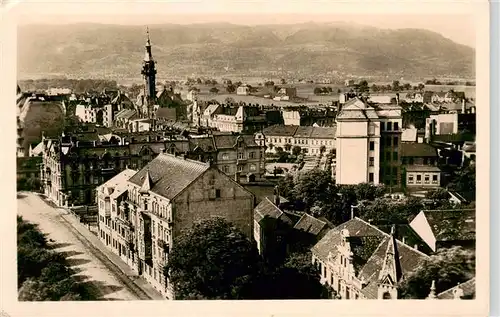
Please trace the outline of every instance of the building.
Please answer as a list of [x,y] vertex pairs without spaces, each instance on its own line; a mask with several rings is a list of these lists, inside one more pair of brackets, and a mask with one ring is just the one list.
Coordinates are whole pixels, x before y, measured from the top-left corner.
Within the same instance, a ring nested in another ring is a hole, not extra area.
[[279,196],[275,196],[275,202],[266,197],[254,208],[254,240],[256,241],[259,254],[264,258],[270,261],[279,261],[285,258],[289,250],[289,243],[291,239],[291,233],[294,223],[286,213],[285,213],[279,208],[280,202]]
[[297,97],[297,89],[294,87],[283,87],[277,92],[277,96],[281,99],[279,100],[291,100]]
[[408,188],[412,187],[417,188],[436,188],[441,186],[441,169],[437,166],[438,160],[438,156],[436,148],[427,143],[407,142],[403,142],[401,145],[401,162],[403,167],[403,171],[402,173],[405,185]]
[[98,128],[94,127],[84,131],[78,130],[53,139],[44,138],[42,142],[42,155],[41,180],[45,195],[60,206],[83,205],[90,205],[95,204],[94,189],[127,168],[140,169],[161,153],[174,153],[186,155],[190,158],[206,162],[212,161],[219,169],[234,179],[244,182],[254,181],[261,178],[265,172],[263,148],[255,143],[253,135],[209,135],[199,138],[189,138],[182,136],[175,130],[159,132],[99,132]]
[[[210,164],[200,162],[169,154],[161,154],[125,182],[119,180],[110,185],[111,190],[105,186],[101,188],[101,195],[99,199],[100,215],[104,215],[104,219],[101,218],[100,226],[107,227],[107,232],[111,232],[111,240],[115,235],[118,245],[119,252],[126,261],[138,274],[142,276],[167,298],[174,299],[174,295],[163,270],[168,261],[168,255],[176,245],[172,243],[183,230],[191,228],[194,223],[215,217],[221,217],[235,226],[251,238],[253,233],[253,222],[254,196],[240,185]],[[106,211],[106,203],[109,199],[110,208]],[[116,177],[128,178],[128,173]]]
[[290,107],[282,109],[282,114],[283,120],[285,125],[308,126],[315,126],[330,127],[335,125],[335,121],[336,113],[333,108],[319,108],[321,109],[302,107],[299,108],[295,107]]
[[341,109],[337,117],[336,140],[336,146],[337,156],[336,167],[333,173],[337,184],[351,184],[368,183],[379,184],[381,146],[380,141],[380,119],[375,109],[358,98],[354,98],[347,101]]
[[430,115],[430,117],[426,119],[426,125],[425,129],[426,135],[426,139],[429,140],[435,135],[458,134],[458,113],[447,113],[449,114],[444,114]]
[[425,254],[405,244],[394,237],[395,231],[394,229],[388,234],[358,218],[354,218],[328,232],[312,249],[312,261],[320,270],[321,282],[332,287],[337,298],[344,299],[398,299],[398,285],[404,276],[415,270],[422,261],[429,257]]
[[380,122],[380,182],[385,184],[387,186],[395,188],[401,188],[401,162],[400,158],[401,150],[402,128],[402,108],[398,105],[391,104],[393,105],[377,105],[377,112]]
[[242,85],[237,88],[237,95],[249,95],[250,91],[250,88],[246,85]]
[[455,246],[460,246],[466,248],[475,250],[476,234],[476,224],[475,209],[452,209],[448,210],[422,210],[410,223],[411,227],[431,249],[435,252],[440,249]]
[[90,103],[81,103],[76,105],[75,112],[75,116],[79,118],[81,122],[86,123],[96,123],[110,128],[113,124],[113,109],[111,104],[106,105],[101,107],[99,107]]
[[274,125],[264,129],[261,133],[256,133],[256,140],[264,140],[264,144],[266,145],[266,152],[275,153],[278,148],[280,148],[285,151],[291,152],[297,145],[305,155],[319,155],[322,151],[327,152],[334,151],[336,144],[336,126],[328,127],[302,126]]
[[[205,109],[199,121],[193,124],[207,127],[214,128],[222,132],[253,133],[261,130],[268,125],[268,119],[265,113],[261,111],[261,109],[255,106],[239,105],[230,105],[210,104]],[[194,113],[200,112],[196,109],[193,109]],[[197,117],[193,116],[193,120],[197,120]]]

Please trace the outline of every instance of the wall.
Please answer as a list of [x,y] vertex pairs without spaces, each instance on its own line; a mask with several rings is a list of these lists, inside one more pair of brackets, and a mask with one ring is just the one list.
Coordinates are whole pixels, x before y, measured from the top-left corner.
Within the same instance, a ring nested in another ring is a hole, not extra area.
[[[175,199],[175,210],[173,211],[174,229],[174,236],[182,230],[186,228],[191,228],[193,223],[217,216],[223,218],[232,223],[246,234],[251,239],[253,239],[253,220],[254,196],[214,167],[203,174],[200,178],[190,185],[188,189]],[[220,197],[216,199],[215,190],[220,190]]]
[[368,174],[367,170],[368,162],[368,142],[367,138],[337,138],[337,154],[336,177],[336,184],[355,184],[368,182]]

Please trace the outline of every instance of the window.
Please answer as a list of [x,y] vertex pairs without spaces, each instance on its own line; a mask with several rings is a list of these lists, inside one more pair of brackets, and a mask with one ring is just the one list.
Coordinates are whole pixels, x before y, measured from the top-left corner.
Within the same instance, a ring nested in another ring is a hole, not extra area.
[[386,152],[386,161],[390,161],[391,159],[391,152]]
[[374,141],[370,141],[369,146],[370,151],[374,151],[375,149],[375,143]]
[[254,152],[250,152],[249,154],[249,158],[253,159],[255,155],[255,153]]
[[398,122],[394,122],[394,131],[398,131],[399,129]]
[[229,173],[229,166],[225,165],[224,167],[223,165],[223,169],[224,173]]
[[397,161],[398,159],[398,152],[393,152],[393,161]]
[[243,171],[243,165],[239,165],[238,167],[238,171],[241,172]]
[[413,175],[409,175],[408,178],[408,182],[409,184],[413,184],[414,180],[414,179]]
[[438,179],[438,175],[432,175],[432,179],[433,183],[437,183]]
[[417,178],[417,183],[421,183],[421,175],[417,175],[416,180]]
[[244,153],[243,152],[239,152],[238,155],[238,159],[243,159],[244,157]]
[[215,197],[218,198],[222,197],[221,196],[221,190],[220,189],[216,189],[215,193]]
[[429,175],[425,175],[424,178],[424,180],[425,184],[429,184],[430,180],[430,176]]
[[426,165],[428,164],[428,159],[427,158],[423,158],[423,164]]
[[370,157],[369,160],[369,166],[374,166],[374,157]]
[[392,129],[392,122],[387,122],[387,131],[391,131]]
[[372,183],[374,182],[374,173],[369,173],[369,182]]
[[386,144],[387,146],[391,146],[391,137],[387,137],[386,140]]
[[394,147],[398,146],[399,139],[397,138],[399,137],[394,137],[393,140],[393,145]]
[[386,123],[382,122],[380,124],[380,130],[383,131],[385,130],[385,124]]

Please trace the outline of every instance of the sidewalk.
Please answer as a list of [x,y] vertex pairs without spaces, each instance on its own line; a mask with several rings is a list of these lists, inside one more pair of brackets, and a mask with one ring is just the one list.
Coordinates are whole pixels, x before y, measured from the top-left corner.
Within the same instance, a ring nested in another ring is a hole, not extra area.
[[57,208],[61,213],[61,217],[72,226],[89,242],[103,254],[121,271],[132,280],[134,284],[145,292],[152,300],[167,300],[159,292],[155,290],[151,284],[137,274],[117,255],[111,251],[101,242],[97,236],[81,223],[64,208]]

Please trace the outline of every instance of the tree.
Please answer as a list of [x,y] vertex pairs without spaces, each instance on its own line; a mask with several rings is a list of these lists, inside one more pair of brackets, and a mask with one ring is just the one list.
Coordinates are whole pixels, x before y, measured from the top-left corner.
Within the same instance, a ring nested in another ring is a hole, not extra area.
[[330,173],[318,169],[314,169],[304,174],[300,175],[294,189],[294,196],[304,202],[307,209],[309,209],[318,203],[324,203],[330,200],[334,191],[334,183]]
[[226,98],[225,99],[225,103],[231,105],[231,104],[235,104],[235,100],[233,98],[229,97],[228,97]]
[[380,90],[378,86],[375,84],[374,83],[371,87],[371,90],[374,92],[378,92]]
[[322,93],[322,88],[320,87],[315,87],[313,91],[315,95],[318,95]]
[[474,201],[475,199],[476,185],[476,181],[475,164],[472,163],[464,167],[455,175],[450,183],[449,188],[456,191],[463,193],[467,193]]
[[292,154],[296,156],[298,156],[302,151],[302,150],[300,146],[294,146],[292,149]]
[[286,81],[283,77],[280,82],[281,82],[282,85],[285,85],[286,83]]
[[228,84],[226,87],[226,91],[229,93],[234,93],[236,90],[236,86],[232,84]]
[[198,84],[202,84],[202,79],[201,78],[197,78],[196,83]]
[[165,273],[174,289],[176,299],[231,299],[234,295],[233,290],[248,277],[255,274],[259,257],[256,248],[245,236],[242,232],[232,226],[221,218],[214,218],[195,224],[192,228],[178,237],[175,242],[175,247],[169,256],[169,260],[165,269]]
[[437,294],[453,287],[460,283],[466,282],[475,276],[475,255],[474,251],[464,249],[460,247],[451,247],[453,248],[439,250],[433,255],[422,262],[416,270],[408,275],[403,281],[400,288],[400,293],[402,298],[413,299],[425,299],[429,294],[431,285],[433,280],[435,281],[436,293]]
[[213,88],[210,88],[209,92],[213,94],[217,94],[219,91],[220,90],[216,87],[211,87]]
[[450,196],[447,190],[442,188],[438,188],[438,189],[433,190],[426,193],[426,198],[437,201],[444,200],[448,200]]
[[391,87],[393,91],[399,91],[400,89],[400,82],[396,80],[394,82],[393,80],[392,86],[393,87]]
[[326,146],[324,145],[323,144],[320,148],[320,153],[323,154],[326,150]]
[[417,87],[419,91],[423,91],[425,87],[426,86],[422,83],[419,83]]
[[294,187],[295,185],[293,177],[289,174],[288,174],[283,178],[281,178],[278,182],[277,187],[276,187],[279,194],[281,196],[285,198],[290,201],[294,200]]
[[284,146],[285,151],[290,152],[290,151],[292,147],[293,146],[289,143],[286,143]]
[[358,91],[362,93],[370,91],[369,90],[369,86],[367,81],[366,80],[362,80],[358,85]]

